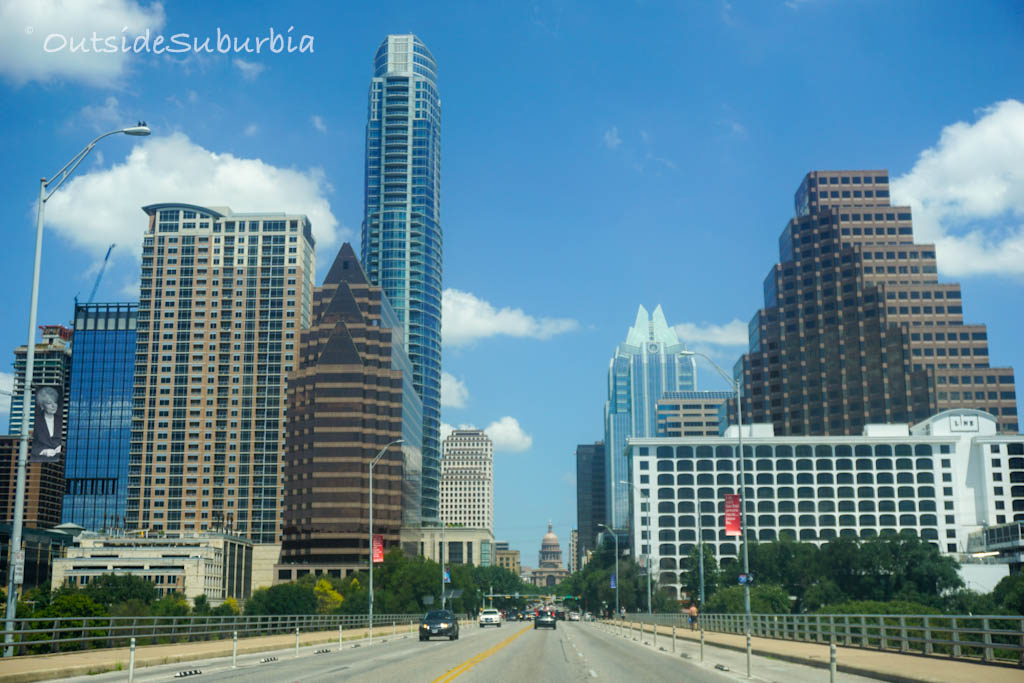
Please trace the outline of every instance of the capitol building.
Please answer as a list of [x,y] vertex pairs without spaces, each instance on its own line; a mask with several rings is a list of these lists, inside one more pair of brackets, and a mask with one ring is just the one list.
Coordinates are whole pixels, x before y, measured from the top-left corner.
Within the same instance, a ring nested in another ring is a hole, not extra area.
[[528,579],[532,584],[542,587],[553,587],[569,576],[569,572],[563,567],[562,558],[562,553],[558,537],[552,530],[552,526],[549,522],[547,533],[543,537],[538,562],[538,568],[532,570]]

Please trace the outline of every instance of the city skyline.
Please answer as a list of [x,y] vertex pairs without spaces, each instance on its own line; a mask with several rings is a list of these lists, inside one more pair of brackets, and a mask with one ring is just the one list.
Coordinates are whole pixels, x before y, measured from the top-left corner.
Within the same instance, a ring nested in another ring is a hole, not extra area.
[[[568,539],[575,522],[574,490],[575,446],[601,440],[608,356],[637,307],[662,303],[682,341],[729,368],[747,348],[747,323],[761,305],[762,280],[776,257],[779,230],[792,215],[791,192],[809,170],[823,168],[889,168],[894,203],[912,206],[916,240],[935,243],[939,282],[960,282],[966,319],[987,324],[991,357],[1000,365],[1022,367],[1024,352],[1015,342],[1024,327],[1012,304],[1022,292],[1020,225],[1024,194],[1015,161],[1023,155],[1024,105],[1015,89],[1024,69],[1016,17],[1007,6],[909,3],[766,3],[741,8],[722,3],[675,7],[597,8],[539,3],[528,8],[466,5],[457,13],[406,4],[370,9],[330,6],[268,7],[253,18],[240,3],[202,9],[168,3],[161,7],[125,0],[132,16],[120,16],[117,4],[65,17],[59,31],[114,32],[146,24],[156,33],[264,34],[268,26],[316,36],[314,53],[40,56],[21,25],[42,18],[15,13],[4,34],[11,48],[0,60],[1,89],[14,105],[2,135],[8,154],[0,167],[10,228],[3,262],[11,282],[0,346],[9,352],[25,343],[36,183],[97,135],[144,118],[154,131],[147,140],[112,138],[98,147],[48,205],[39,323],[68,324],[73,314],[73,296],[90,290],[109,244],[117,243],[95,301],[136,301],[142,241],[140,205],[175,201],[254,212],[283,211],[309,215],[317,245],[319,283],[342,241],[358,242],[363,210],[369,59],[386,35],[407,32],[422,38],[442,68],[438,86],[444,97],[444,251],[442,423],[486,429],[495,444],[495,535],[532,558],[549,517],[559,538]],[[537,490],[537,472],[545,472],[543,509],[523,508],[521,494]],[[699,389],[720,391],[728,387],[699,363]]]

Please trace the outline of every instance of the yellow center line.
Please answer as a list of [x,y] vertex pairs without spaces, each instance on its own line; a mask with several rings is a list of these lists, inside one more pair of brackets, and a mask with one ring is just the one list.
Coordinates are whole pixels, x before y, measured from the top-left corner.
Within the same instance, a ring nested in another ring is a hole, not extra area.
[[481,661],[492,655],[506,646],[529,630],[529,625],[515,634],[507,638],[493,647],[477,655],[447,672],[431,683],[448,683],[467,671]]

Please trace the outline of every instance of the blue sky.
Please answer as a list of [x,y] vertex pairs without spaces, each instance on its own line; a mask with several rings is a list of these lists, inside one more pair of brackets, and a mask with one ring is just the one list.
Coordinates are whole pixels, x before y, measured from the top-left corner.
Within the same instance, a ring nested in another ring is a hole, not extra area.
[[[9,287],[1,303],[0,351],[25,343],[37,185],[98,133],[146,119],[153,138],[107,138],[48,205],[39,322],[69,322],[75,293],[86,298],[107,245],[117,243],[96,300],[134,300],[146,202],[169,201],[229,205],[236,211],[282,210],[309,214],[318,240],[318,283],[343,239],[358,244],[362,199],[366,98],[374,51],[387,33],[417,33],[438,59],[443,122],[442,222],[444,231],[444,423],[488,427],[496,441],[496,535],[519,549],[532,567],[549,519],[565,545],[575,521],[574,446],[601,439],[608,359],[635,317],[637,306],[661,306],[684,340],[730,367],[744,346],[746,323],[761,304],[761,283],[777,256],[777,237],[792,212],[792,194],[808,169],[889,168],[895,198],[913,205],[916,239],[937,242],[941,280],[963,282],[965,319],[989,324],[993,363],[1024,368],[1022,304],[1024,266],[1024,18],[1019,3],[799,0],[731,2],[290,3],[0,0],[0,91],[3,101],[0,201],[6,208],[2,265]],[[215,40],[218,30],[236,37],[268,37],[269,31],[313,38],[313,52],[241,54],[71,53],[60,37],[189,35]],[[717,376],[702,370],[702,388],[723,389]]]

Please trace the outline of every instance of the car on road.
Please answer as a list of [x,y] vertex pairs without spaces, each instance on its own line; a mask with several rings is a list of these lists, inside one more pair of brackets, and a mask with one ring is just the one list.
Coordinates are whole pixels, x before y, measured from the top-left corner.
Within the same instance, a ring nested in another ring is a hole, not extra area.
[[479,616],[479,623],[480,629],[491,624],[500,628],[502,624],[502,620],[501,613],[495,609],[484,609]]
[[556,629],[556,619],[554,613],[549,610],[539,610],[534,620],[534,629],[543,627],[547,628]]
[[580,616],[579,612],[574,611],[569,613],[568,618],[569,621],[580,621]]
[[432,637],[445,636],[452,640],[457,640],[459,637],[459,624],[457,618],[449,610],[434,610],[427,613],[421,621],[419,629],[419,637],[420,641],[428,640]]

